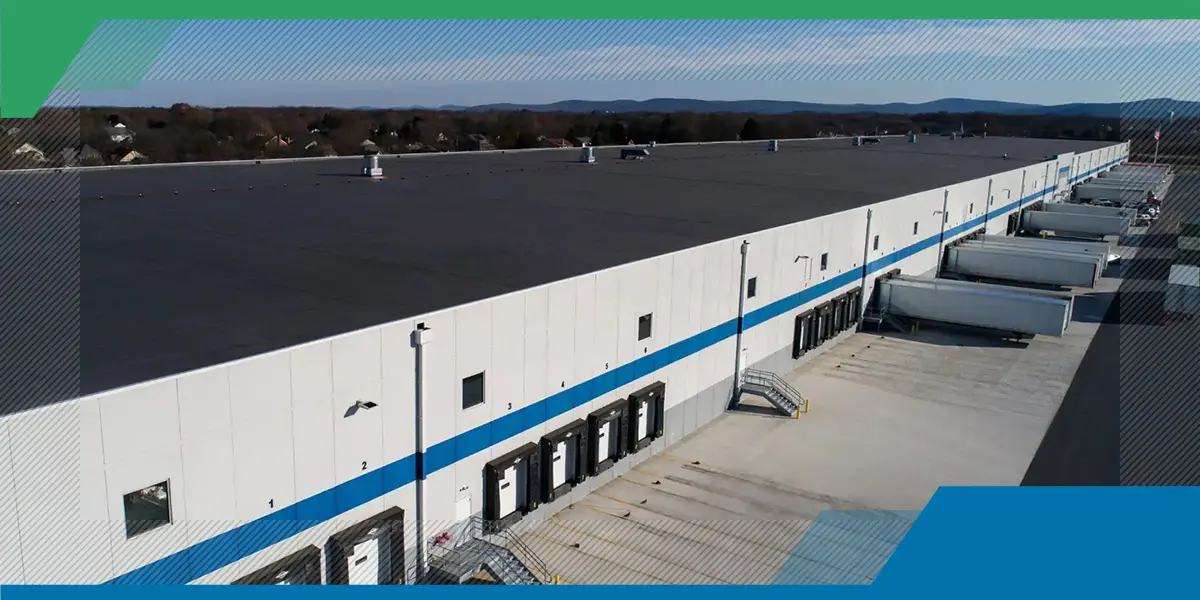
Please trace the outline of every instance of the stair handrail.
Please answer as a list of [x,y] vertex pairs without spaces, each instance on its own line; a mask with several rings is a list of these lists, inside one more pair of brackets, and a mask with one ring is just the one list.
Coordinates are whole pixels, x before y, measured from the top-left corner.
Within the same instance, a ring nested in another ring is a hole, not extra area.
[[497,545],[506,549],[513,553],[516,557],[534,577],[543,583],[549,582],[551,577],[548,565],[518,536],[511,531],[497,529],[488,521],[480,517],[476,516],[471,518],[471,528],[481,539],[495,543],[495,539],[502,540]]
[[773,372],[750,369],[748,368],[744,370],[744,377],[751,383],[755,383],[755,379],[759,380],[759,383],[775,388],[783,394],[796,405],[799,412],[807,412],[808,407],[808,403],[807,399],[785,380]]

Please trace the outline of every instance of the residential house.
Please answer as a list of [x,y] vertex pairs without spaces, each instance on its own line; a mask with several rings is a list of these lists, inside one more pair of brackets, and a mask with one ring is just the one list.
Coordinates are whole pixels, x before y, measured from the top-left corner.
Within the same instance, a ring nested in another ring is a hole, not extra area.
[[489,138],[481,134],[469,134],[465,136],[462,145],[462,149],[469,151],[479,151],[496,150],[495,146]]
[[569,148],[575,146],[570,141],[560,138],[548,138],[543,136],[538,140],[541,146],[549,148]]
[[44,152],[29,143],[25,143],[13,151],[14,156],[22,157],[23,159],[35,162],[46,162],[47,159]]
[[289,147],[292,142],[292,139],[282,135],[277,134],[268,139],[264,144],[264,148],[269,149],[280,149]]
[[131,142],[135,136],[134,132],[125,125],[119,122],[106,128],[105,130],[110,139],[113,143],[120,144]]
[[141,163],[148,161],[148,157],[141,153],[135,150],[131,150],[120,157],[117,162],[124,165]]

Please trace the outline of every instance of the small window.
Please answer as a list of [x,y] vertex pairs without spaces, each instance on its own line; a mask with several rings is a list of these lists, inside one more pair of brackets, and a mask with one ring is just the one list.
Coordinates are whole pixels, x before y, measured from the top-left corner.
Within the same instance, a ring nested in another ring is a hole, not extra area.
[[913,235],[918,235],[919,226],[919,222],[914,222],[913,227]]
[[485,374],[481,373],[464,378],[462,384],[462,407],[465,410],[485,403]]
[[875,235],[873,239],[872,249],[874,250],[878,250],[879,248],[880,237],[879,235]]
[[820,260],[820,270],[825,271],[828,266],[828,253],[822,253]]
[[169,482],[165,481],[124,495],[124,504],[126,533],[128,538],[171,524]]
[[756,290],[757,278],[753,277],[748,280],[747,285],[747,298],[752,298],[756,296]]
[[638,324],[638,340],[641,341],[650,338],[652,334],[652,313],[639,317]]

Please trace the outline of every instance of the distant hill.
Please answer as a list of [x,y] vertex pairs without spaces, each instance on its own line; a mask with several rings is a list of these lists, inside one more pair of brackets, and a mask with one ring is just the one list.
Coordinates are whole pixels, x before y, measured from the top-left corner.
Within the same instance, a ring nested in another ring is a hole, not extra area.
[[580,113],[607,112],[617,113],[664,112],[738,113],[772,115],[799,113],[853,114],[860,113],[899,114],[934,113],[972,113],[1083,116],[1113,118],[1146,118],[1165,117],[1172,109],[1177,117],[1200,117],[1200,103],[1167,99],[1150,99],[1124,103],[1077,103],[1051,106],[997,101],[951,98],[922,103],[852,104],[828,104],[767,100],[717,101],[673,98],[658,98],[643,101],[627,100],[598,101],[570,100],[540,105],[512,104],[494,104],[474,106],[443,106],[438,109],[469,112],[504,111],[519,111]]

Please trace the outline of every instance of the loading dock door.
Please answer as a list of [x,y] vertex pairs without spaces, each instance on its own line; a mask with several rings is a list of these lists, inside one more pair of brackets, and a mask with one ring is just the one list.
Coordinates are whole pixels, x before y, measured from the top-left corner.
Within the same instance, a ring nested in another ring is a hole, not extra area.
[[574,462],[574,457],[569,457],[572,447],[576,444],[570,443],[569,445],[568,440],[563,440],[554,445],[551,458],[551,480],[549,484],[552,490],[573,478],[574,474],[569,472],[570,468]]
[[597,475],[608,469],[611,465],[625,456],[627,443],[629,400],[622,399],[592,413],[588,416],[589,448],[590,454],[588,468],[591,475]]
[[518,504],[518,491],[519,487],[518,482],[518,464],[514,464],[500,473],[499,494],[498,498],[499,506],[499,517],[502,518],[509,516],[517,510]]
[[376,538],[371,538],[354,545],[348,558],[349,562],[349,585],[377,585],[381,584],[380,569],[380,540]]
[[332,536],[327,547],[327,561],[330,575],[328,583],[342,585],[399,585],[404,583],[404,559],[403,512],[399,507],[395,507]]
[[540,492],[544,503],[552,502],[584,480],[586,467],[583,461],[588,451],[587,425],[582,419],[577,419],[545,435],[541,441],[543,480]]
[[598,457],[600,461],[604,461],[609,460],[615,457],[619,445],[616,440],[619,436],[616,433],[615,429],[617,421],[611,420],[603,424],[598,431],[597,439]]
[[308,546],[302,550],[262,568],[233,582],[234,585],[321,585],[320,567],[321,563],[321,550],[316,546]]
[[487,463],[484,468],[485,491],[484,498],[484,517],[491,529],[496,531],[502,530],[538,507],[540,499],[541,465],[539,444],[529,443]]
[[649,407],[644,403],[640,402],[636,404],[636,410],[635,421],[636,425],[635,432],[635,441],[643,440],[649,436]]
[[810,313],[800,314],[795,318],[792,354],[792,359],[799,359],[809,348],[808,338],[809,332],[809,321]]

